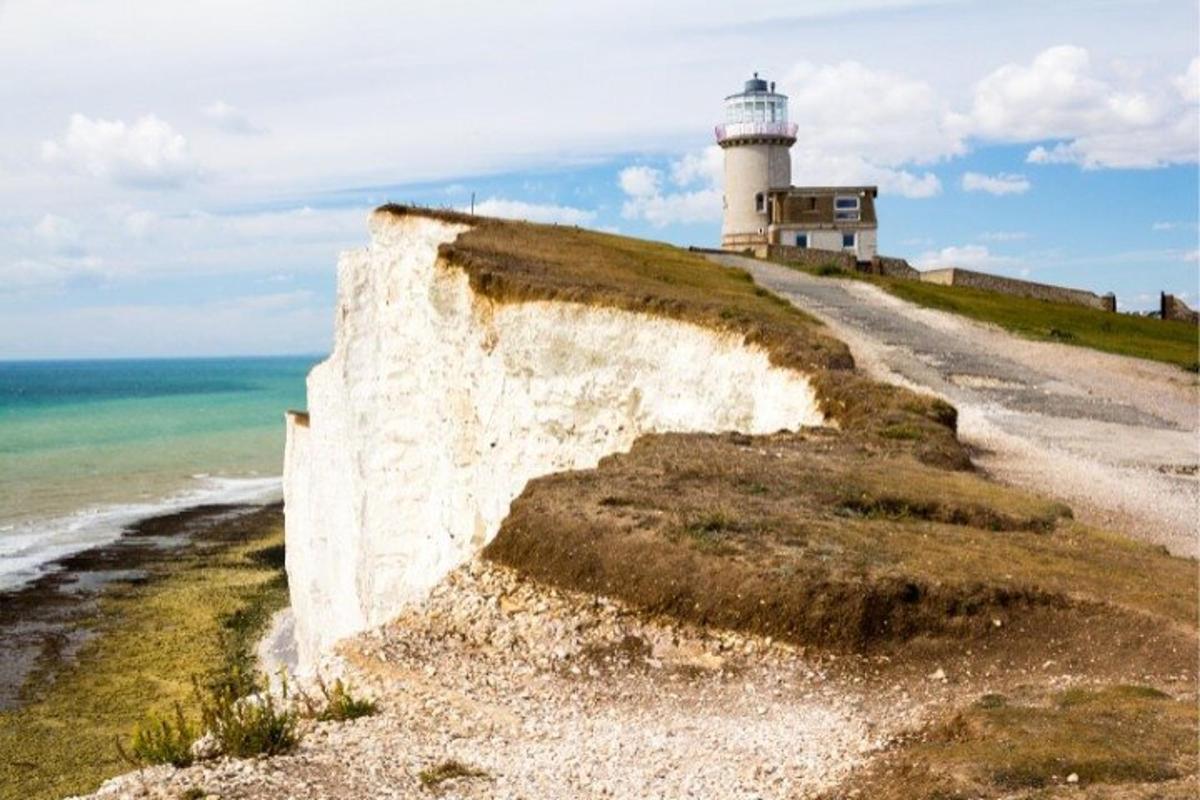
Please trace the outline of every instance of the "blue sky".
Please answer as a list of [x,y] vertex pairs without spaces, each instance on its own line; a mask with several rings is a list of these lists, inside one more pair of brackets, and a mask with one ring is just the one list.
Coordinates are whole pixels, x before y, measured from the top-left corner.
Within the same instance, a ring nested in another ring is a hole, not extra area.
[[710,141],[724,95],[737,90],[752,69],[780,83],[801,132],[792,156],[795,183],[878,183],[881,251],[927,267],[955,265],[1117,293],[1122,309],[1151,309],[1164,288],[1198,304],[1200,26],[1195,2],[1099,0],[1052,3],[891,0],[761,2],[751,10],[682,2],[565,4],[539,0],[508,7],[465,0],[440,4],[227,2],[160,3],[40,2],[0,0],[0,73],[22,77],[0,88],[0,358],[324,352],[330,343],[337,252],[366,242],[365,213],[385,199],[462,208],[474,191],[481,212],[596,227],[683,244],[714,244],[719,232],[721,153]]

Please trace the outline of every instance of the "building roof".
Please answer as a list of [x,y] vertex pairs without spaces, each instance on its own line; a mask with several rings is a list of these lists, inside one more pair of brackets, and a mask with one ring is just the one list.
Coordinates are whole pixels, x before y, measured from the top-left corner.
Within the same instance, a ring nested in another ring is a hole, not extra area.
[[[877,223],[874,201],[878,192],[876,186],[806,187],[793,187],[772,188],[769,193],[773,201],[771,223],[776,225],[827,227],[876,227]],[[835,197],[855,196],[860,200],[856,215],[852,209],[835,209]]]
[[841,186],[798,186],[774,187],[768,191],[773,194],[783,192],[795,194],[854,194],[867,193],[873,198],[878,196],[878,187],[874,185],[843,185]]

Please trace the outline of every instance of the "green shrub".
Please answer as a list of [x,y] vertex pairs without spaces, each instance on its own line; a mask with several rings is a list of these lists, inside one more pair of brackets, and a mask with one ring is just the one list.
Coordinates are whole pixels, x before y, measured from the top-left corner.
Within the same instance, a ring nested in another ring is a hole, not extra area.
[[[224,755],[241,758],[263,755],[277,755],[290,751],[298,741],[297,729],[298,713],[288,704],[286,682],[283,687],[284,701],[279,702],[257,682],[233,673],[228,680],[217,682],[204,691],[196,686],[200,701],[203,726],[214,737]],[[238,690],[249,685],[254,686],[258,694],[242,695]]]
[[134,766],[154,764],[170,764],[177,767],[187,767],[193,762],[192,745],[198,737],[198,731],[186,718],[181,705],[177,702],[174,707],[175,711],[173,716],[150,717],[138,725],[134,732],[129,751],[125,750],[118,739],[117,748],[123,760]]
[[346,721],[376,714],[377,706],[373,701],[353,696],[349,686],[339,678],[333,683],[332,687],[327,686],[323,680],[317,680],[324,700],[323,706],[319,707],[305,696],[309,714],[319,721]]

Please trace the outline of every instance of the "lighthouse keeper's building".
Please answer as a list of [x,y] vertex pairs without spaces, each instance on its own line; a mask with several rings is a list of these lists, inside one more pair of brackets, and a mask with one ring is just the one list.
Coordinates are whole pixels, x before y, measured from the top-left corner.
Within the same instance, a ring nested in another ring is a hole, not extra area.
[[716,127],[716,141],[724,151],[724,198],[721,248],[728,250],[764,252],[769,244],[850,253],[860,262],[870,262],[877,254],[877,221],[875,209],[876,186],[792,187],[790,148],[796,141],[797,126],[787,120],[787,98],[755,73],[742,92],[725,98],[725,122]]

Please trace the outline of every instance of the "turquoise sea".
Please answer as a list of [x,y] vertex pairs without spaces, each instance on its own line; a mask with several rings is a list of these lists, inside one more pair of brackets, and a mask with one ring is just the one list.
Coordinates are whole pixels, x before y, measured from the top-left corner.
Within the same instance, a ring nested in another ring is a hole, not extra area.
[[0,590],[16,587],[38,576],[55,559],[119,537],[124,526],[141,518],[206,502],[264,502],[278,497],[284,439],[284,410],[305,407],[305,375],[320,357],[292,357],[0,362]]

